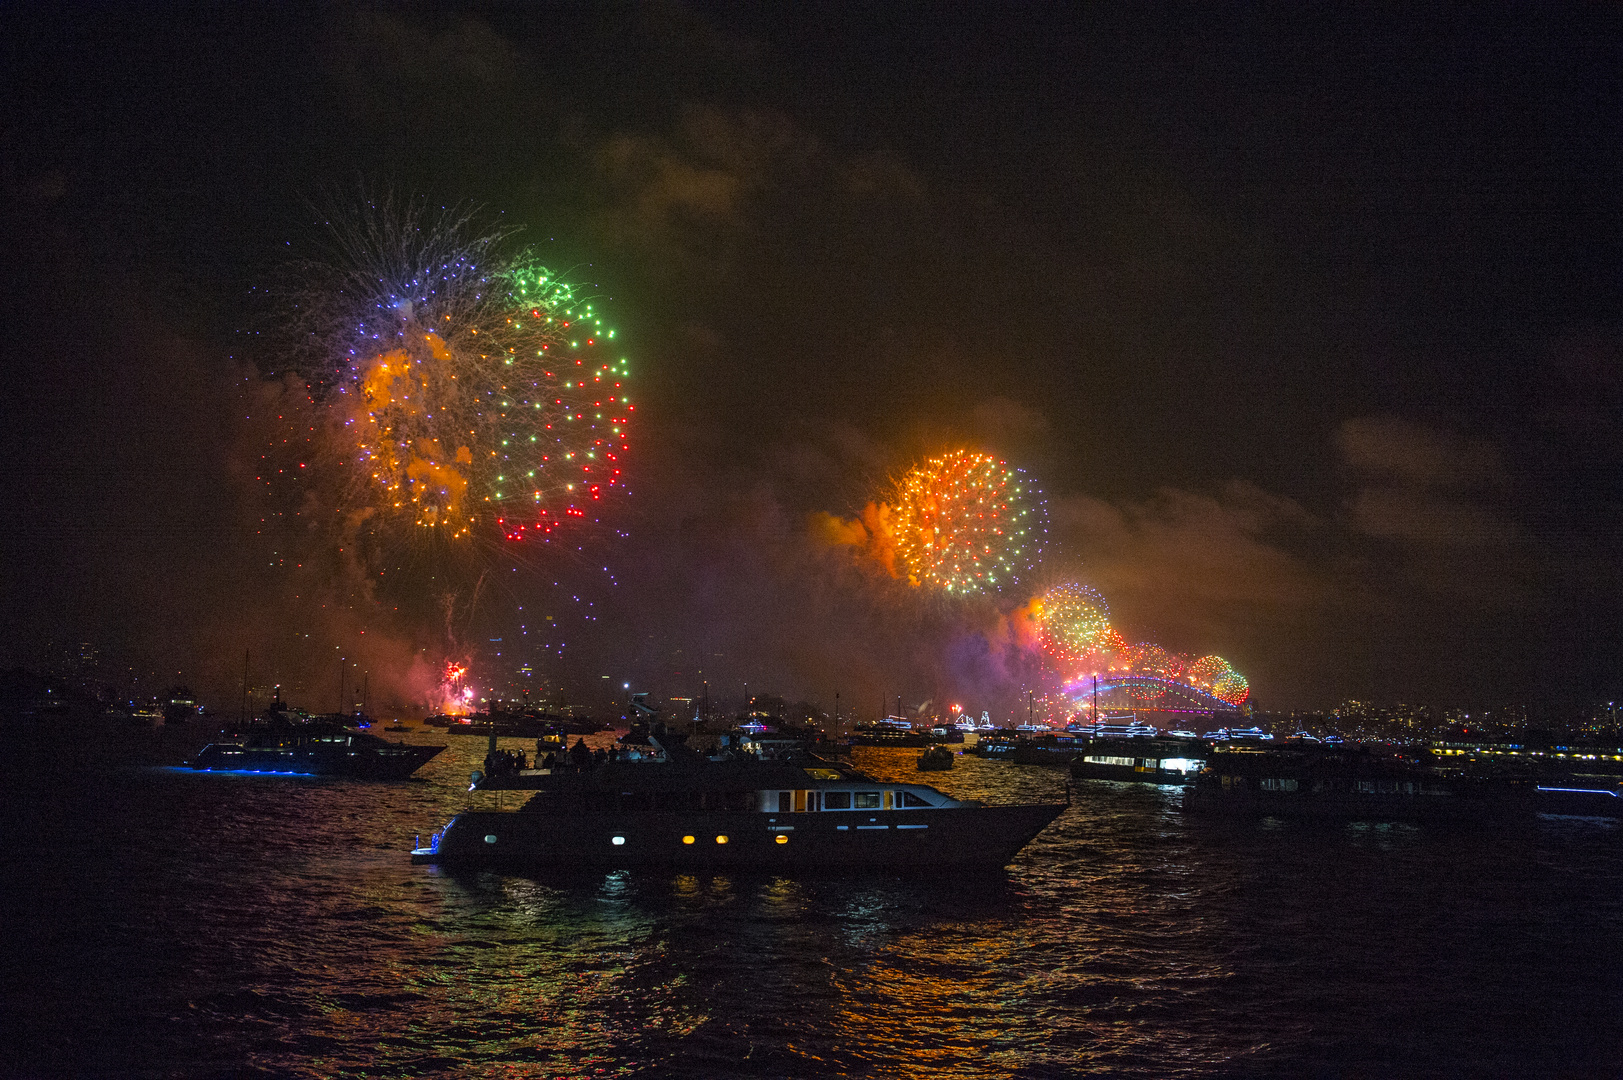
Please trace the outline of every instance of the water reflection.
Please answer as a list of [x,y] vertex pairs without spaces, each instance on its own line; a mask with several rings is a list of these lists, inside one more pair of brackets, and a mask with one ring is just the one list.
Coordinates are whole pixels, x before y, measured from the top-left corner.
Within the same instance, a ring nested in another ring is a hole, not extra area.
[[[1355,1066],[1374,1076],[1496,1070],[1504,1061],[1573,1059],[1586,1066],[1621,1033],[1607,993],[1623,960],[1623,860],[1616,827],[1562,820],[1517,833],[1184,820],[1173,789],[1092,781],[1076,785],[1071,806],[1004,873],[934,877],[686,873],[456,874],[406,863],[409,844],[467,804],[466,773],[484,752],[482,740],[455,740],[416,783],[374,784],[305,778],[106,773],[93,782],[16,769],[13,841],[30,854],[7,865],[19,915],[7,922],[26,993],[1,1001],[15,1035],[0,1065],[4,1074],[458,1075],[723,1077],[1308,1074]],[[964,798],[1063,798],[1059,772],[966,758],[930,783]],[[910,751],[872,751],[858,760],[879,775],[918,780]]]

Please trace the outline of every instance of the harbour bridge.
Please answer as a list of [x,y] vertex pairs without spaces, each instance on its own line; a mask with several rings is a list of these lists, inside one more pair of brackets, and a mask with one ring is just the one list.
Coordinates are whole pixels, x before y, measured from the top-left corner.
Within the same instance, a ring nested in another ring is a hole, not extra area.
[[1075,707],[1090,716],[1096,707],[1101,712],[1159,712],[1196,714],[1210,716],[1235,716],[1240,714],[1239,708],[1206,690],[1178,680],[1155,675],[1111,673],[1094,678],[1086,677],[1067,684],[1066,692]]

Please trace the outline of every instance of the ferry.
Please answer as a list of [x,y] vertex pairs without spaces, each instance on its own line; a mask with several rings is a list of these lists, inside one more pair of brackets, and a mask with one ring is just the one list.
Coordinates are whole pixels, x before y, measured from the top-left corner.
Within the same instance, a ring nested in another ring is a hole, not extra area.
[[1167,785],[1190,784],[1205,765],[1210,753],[1210,744],[1193,736],[1168,738],[1133,737],[1097,738],[1090,739],[1070,765],[1072,778],[1142,782]]
[[1535,801],[1531,782],[1442,775],[1399,758],[1320,745],[1268,750],[1232,750],[1215,752],[1184,794],[1183,811],[1198,815],[1310,819],[1334,821],[1385,820],[1447,823],[1471,826],[1501,824],[1534,817]]
[[687,747],[679,734],[657,730],[649,736],[656,753],[637,761],[617,760],[582,769],[505,769],[500,756],[492,756],[492,774],[475,773],[471,791],[534,791],[518,810],[466,810],[411,854],[412,861],[449,867],[527,870],[576,868],[785,869],[832,868],[937,871],[1002,867],[1066,808],[1066,803],[994,805],[955,799],[924,784],[881,782],[842,763],[804,755],[774,762],[743,753],[714,761]]

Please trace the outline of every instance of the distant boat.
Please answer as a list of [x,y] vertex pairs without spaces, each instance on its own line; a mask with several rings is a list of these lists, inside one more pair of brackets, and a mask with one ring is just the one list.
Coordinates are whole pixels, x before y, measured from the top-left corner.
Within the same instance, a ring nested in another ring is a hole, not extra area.
[[1043,733],[1034,737],[1020,739],[1012,752],[1008,755],[1010,760],[1018,764],[1050,766],[1064,766],[1069,764],[1077,754],[1080,744],[1075,737],[1045,729]]
[[889,747],[926,747],[933,741],[929,732],[915,730],[909,722],[897,717],[889,717],[873,723],[857,723],[847,741],[852,746]]

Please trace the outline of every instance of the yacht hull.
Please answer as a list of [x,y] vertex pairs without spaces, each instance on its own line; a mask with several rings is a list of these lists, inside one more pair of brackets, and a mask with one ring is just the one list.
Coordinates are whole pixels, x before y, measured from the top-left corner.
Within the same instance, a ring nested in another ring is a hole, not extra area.
[[617,868],[730,869],[862,868],[939,871],[1005,867],[1020,849],[1065,809],[1063,803],[923,810],[826,812],[782,814],[747,812],[609,812],[558,814],[517,811],[468,811],[454,817],[433,848],[414,851],[412,861],[454,867],[509,869]]
[[441,751],[444,747],[401,744],[375,748],[367,747],[358,749],[291,746],[246,746],[234,743],[215,743],[205,747],[189,764],[190,768],[206,771],[232,771],[349,777],[369,779],[405,779]]

